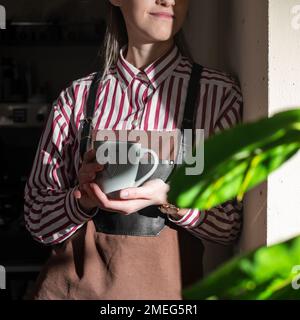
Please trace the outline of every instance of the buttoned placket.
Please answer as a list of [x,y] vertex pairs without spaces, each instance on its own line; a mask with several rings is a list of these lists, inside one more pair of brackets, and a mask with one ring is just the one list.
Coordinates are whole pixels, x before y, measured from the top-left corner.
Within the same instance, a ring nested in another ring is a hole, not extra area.
[[141,125],[145,110],[148,101],[150,97],[154,93],[154,89],[151,83],[146,74],[141,71],[135,77],[132,81],[142,81],[144,85],[148,86],[147,87],[144,92],[146,92],[146,95],[139,96],[138,99],[139,105],[140,107],[137,112],[140,113],[137,119],[133,119],[131,123],[132,129],[140,129],[140,125]]
[[[173,47],[165,56],[158,59],[141,71],[135,67],[124,58],[124,54],[126,46],[122,47],[120,51],[120,56],[117,62],[117,75],[123,90],[132,90],[135,88],[134,81],[139,81],[143,82],[143,86],[147,86],[147,88],[143,87],[143,95],[138,97],[139,105],[135,109],[138,114],[138,118],[132,120],[128,123],[129,127],[129,130],[137,129],[141,128],[141,126],[147,106],[148,102],[151,97],[158,89],[162,83],[181,60],[181,55],[178,47],[174,45]],[[170,63],[170,56],[174,57],[171,65]]]

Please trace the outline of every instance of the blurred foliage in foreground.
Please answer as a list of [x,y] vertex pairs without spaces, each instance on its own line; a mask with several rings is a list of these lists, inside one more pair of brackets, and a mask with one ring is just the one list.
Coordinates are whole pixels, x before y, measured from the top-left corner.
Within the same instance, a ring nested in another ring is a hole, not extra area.
[[[294,109],[275,114],[270,118],[265,118],[252,123],[240,124],[230,129],[217,134],[205,141],[204,148],[204,170],[202,174],[198,175],[187,175],[185,169],[195,167],[183,162],[176,171],[170,180],[170,190],[167,195],[171,202],[182,208],[197,208],[200,210],[208,210],[212,208],[236,197],[240,202],[245,193],[262,182],[267,179],[268,175],[277,169],[299,151],[300,147],[300,109]],[[193,150],[195,155],[195,147]]]
[[[183,163],[176,171],[170,182],[170,190],[168,194],[171,203],[183,208],[197,208],[201,210],[208,210],[229,200],[236,198],[240,202],[245,193],[267,179],[268,175],[277,169],[300,150],[300,108],[279,113],[270,118],[266,118],[252,123],[240,124],[231,129],[224,131],[209,138],[204,145],[204,172],[200,175],[187,175],[185,171],[190,165]],[[297,277],[296,272],[293,268],[300,265],[300,237],[271,247],[264,247],[246,255],[235,258],[224,265],[202,281],[183,291],[183,297],[187,299],[300,299],[300,290],[292,289],[292,281],[295,280],[297,286]],[[299,276],[298,287],[300,282]]]
[[258,300],[267,300],[300,299],[300,236],[288,241],[268,247],[262,247],[250,253],[234,258],[209,275],[201,281],[183,290],[183,295],[184,299],[219,299]]

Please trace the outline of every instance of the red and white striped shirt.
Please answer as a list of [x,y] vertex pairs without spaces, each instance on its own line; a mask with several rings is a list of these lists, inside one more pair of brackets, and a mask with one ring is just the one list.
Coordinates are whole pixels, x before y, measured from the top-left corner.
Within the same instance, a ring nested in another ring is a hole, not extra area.
[[[31,172],[25,187],[25,202],[24,206],[26,226],[36,241],[46,244],[54,244],[62,242],[73,234],[91,218],[81,210],[73,194],[78,183],[79,159],[79,133],[93,73],[83,78],[74,81],[62,92],[54,103],[42,134]],[[174,45],[168,52],[149,65],[142,71],[133,66],[124,58],[125,46],[121,49],[117,63],[110,70],[98,87],[93,123],[94,129],[134,129],[155,130],[180,128],[183,116],[188,84],[192,68],[191,62],[179,52],[178,46]],[[241,121],[242,105],[242,97],[239,87],[232,77],[224,73],[204,67],[200,85],[200,94],[195,128],[203,129],[206,138],[212,134],[230,127]],[[236,239],[241,229],[241,204],[235,205],[232,201],[206,211],[191,208],[180,220],[173,220],[168,214],[168,219],[189,231],[194,236],[227,245]]]

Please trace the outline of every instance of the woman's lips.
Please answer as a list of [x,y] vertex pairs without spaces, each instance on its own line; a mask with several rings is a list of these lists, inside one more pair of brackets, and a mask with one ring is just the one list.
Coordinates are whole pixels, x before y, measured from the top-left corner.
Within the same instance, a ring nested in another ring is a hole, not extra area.
[[160,18],[174,19],[174,16],[172,14],[162,13],[150,13],[150,15]]

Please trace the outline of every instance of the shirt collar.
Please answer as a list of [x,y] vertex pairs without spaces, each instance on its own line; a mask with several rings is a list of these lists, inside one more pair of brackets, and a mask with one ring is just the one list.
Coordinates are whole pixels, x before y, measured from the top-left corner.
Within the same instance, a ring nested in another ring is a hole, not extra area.
[[118,59],[116,65],[117,76],[123,87],[125,89],[130,85],[131,81],[137,78],[141,79],[149,83],[156,90],[162,82],[169,76],[179,63],[182,57],[182,56],[178,47],[175,43],[166,53],[144,68],[140,70],[130,63],[124,58],[125,49],[127,48],[127,44],[123,46],[120,50]]

